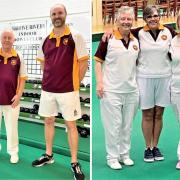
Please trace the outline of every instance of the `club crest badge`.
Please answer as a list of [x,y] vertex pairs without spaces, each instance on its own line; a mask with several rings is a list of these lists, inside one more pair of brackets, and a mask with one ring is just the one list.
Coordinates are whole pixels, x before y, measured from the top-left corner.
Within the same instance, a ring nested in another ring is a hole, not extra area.
[[17,64],[17,60],[16,59],[12,59],[11,61],[11,65],[15,66]]
[[137,51],[138,50],[138,46],[137,45],[133,45],[133,49]]
[[68,44],[68,38],[66,38],[63,40],[63,44],[66,45]]
[[166,40],[167,38],[167,36],[166,35],[162,35],[161,38],[162,40]]

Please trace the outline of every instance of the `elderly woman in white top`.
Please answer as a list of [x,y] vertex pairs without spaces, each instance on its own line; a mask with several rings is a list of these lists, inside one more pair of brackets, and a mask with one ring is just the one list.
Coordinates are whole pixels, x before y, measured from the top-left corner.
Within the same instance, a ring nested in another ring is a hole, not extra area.
[[[170,52],[172,60],[172,73],[171,90],[171,101],[173,105],[173,108],[175,112],[177,120],[178,120],[180,126],[180,13],[177,18],[177,22],[176,23],[178,34],[173,38],[171,43]],[[178,146],[177,151],[178,161],[175,168],[180,169],[180,140]]]
[[97,95],[100,99],[101,114],[102,120],[104,126],[107,156],[107,164],[110,168],[115,169],[122,169],[121,162],[126,165],[132,165],[135,163],[131,160],[129,155],[130,151],[130,141],[131,129],[132,121],[134,117],[137,110],[139,95],[136,80],[136,61],[138,57],[139,48],[139,44],[137,39],[130,33],[130,29],[132,26],[134,15],[133,8],[125,6],[120,8],[118,13],[117,22],[118,29],[114,31],[112,39],[109,40],[109,42],[105,42],[101,41],[95,55],[96,64],[95,71],[96,69],[97,91]]

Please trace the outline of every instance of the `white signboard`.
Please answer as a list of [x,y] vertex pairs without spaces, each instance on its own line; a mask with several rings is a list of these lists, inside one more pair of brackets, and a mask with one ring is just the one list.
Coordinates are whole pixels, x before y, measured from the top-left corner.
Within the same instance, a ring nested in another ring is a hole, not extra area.
[[[22,54],[27,65],[27,69],[29,78],[42,78],[42,72],[41,72],[39,63],[36,61],[37,51],[42,40],[45,37],[51,32],[52,28],[52,26],[50,18],[41,18],[39,19],[20,20],[15,22],[3,23],[1,24],[0,29],[1,30],[5,28],[10,27],[14,30],[16,38],[16,40],[14,44],[15,45],[15,49]],[[87,13],[80,13],[82,14],[73,15],[69,15],[67,20],[67,24],[72,28],[78,30],[84,37],[86,41],[88,50],[90,56],[90,18]],[[91,83],[90,82],[90,72],[89,69],[84,80],[85,84]]]

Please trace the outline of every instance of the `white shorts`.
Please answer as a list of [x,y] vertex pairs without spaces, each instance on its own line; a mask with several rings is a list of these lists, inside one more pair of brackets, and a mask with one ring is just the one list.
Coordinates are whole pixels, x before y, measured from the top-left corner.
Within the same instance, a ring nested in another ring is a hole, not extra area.
[[155,105],[162,107],[166,107],[166,106],[170,105],[170,77],[162,78],[146,78],[138,77],[137,80],[138,85],[140,94],[140,108],[143,109],[149,109],[155,107]]
[[39,110],[38,114],[41,116],[46,117],[53,117],[58,115],[58,112],[62,113],[63,118],[68,121],[73,121],[81,118],[81,111],[79,95],[79,91],[75,91],[66,93],[55,93],[47,92],[42,90],[41,94]]

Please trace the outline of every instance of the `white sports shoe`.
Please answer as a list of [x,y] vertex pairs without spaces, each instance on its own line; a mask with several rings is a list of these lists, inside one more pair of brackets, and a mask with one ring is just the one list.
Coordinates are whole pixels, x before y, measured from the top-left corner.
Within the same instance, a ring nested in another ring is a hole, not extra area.
[[123,160],[124,165],[131,166],[135,165],[134,164],[133,160],[129,158]]
[[13,154],[15,155],[11,155],[10,162],[14,164],[17,163],[18,163],[19,159],[18,154]]
[[119,162],[122,163],[127,166],[133,166],[134,164],[133,160],[128,157],[123,157],[125,158],[121,158],[120,157]]
[[111,160],[107,160],[107,165],[112,169],[117,169],[115,170],[122,169],[122,167],[120,163],[119,163],[117,159],[109,159]]

